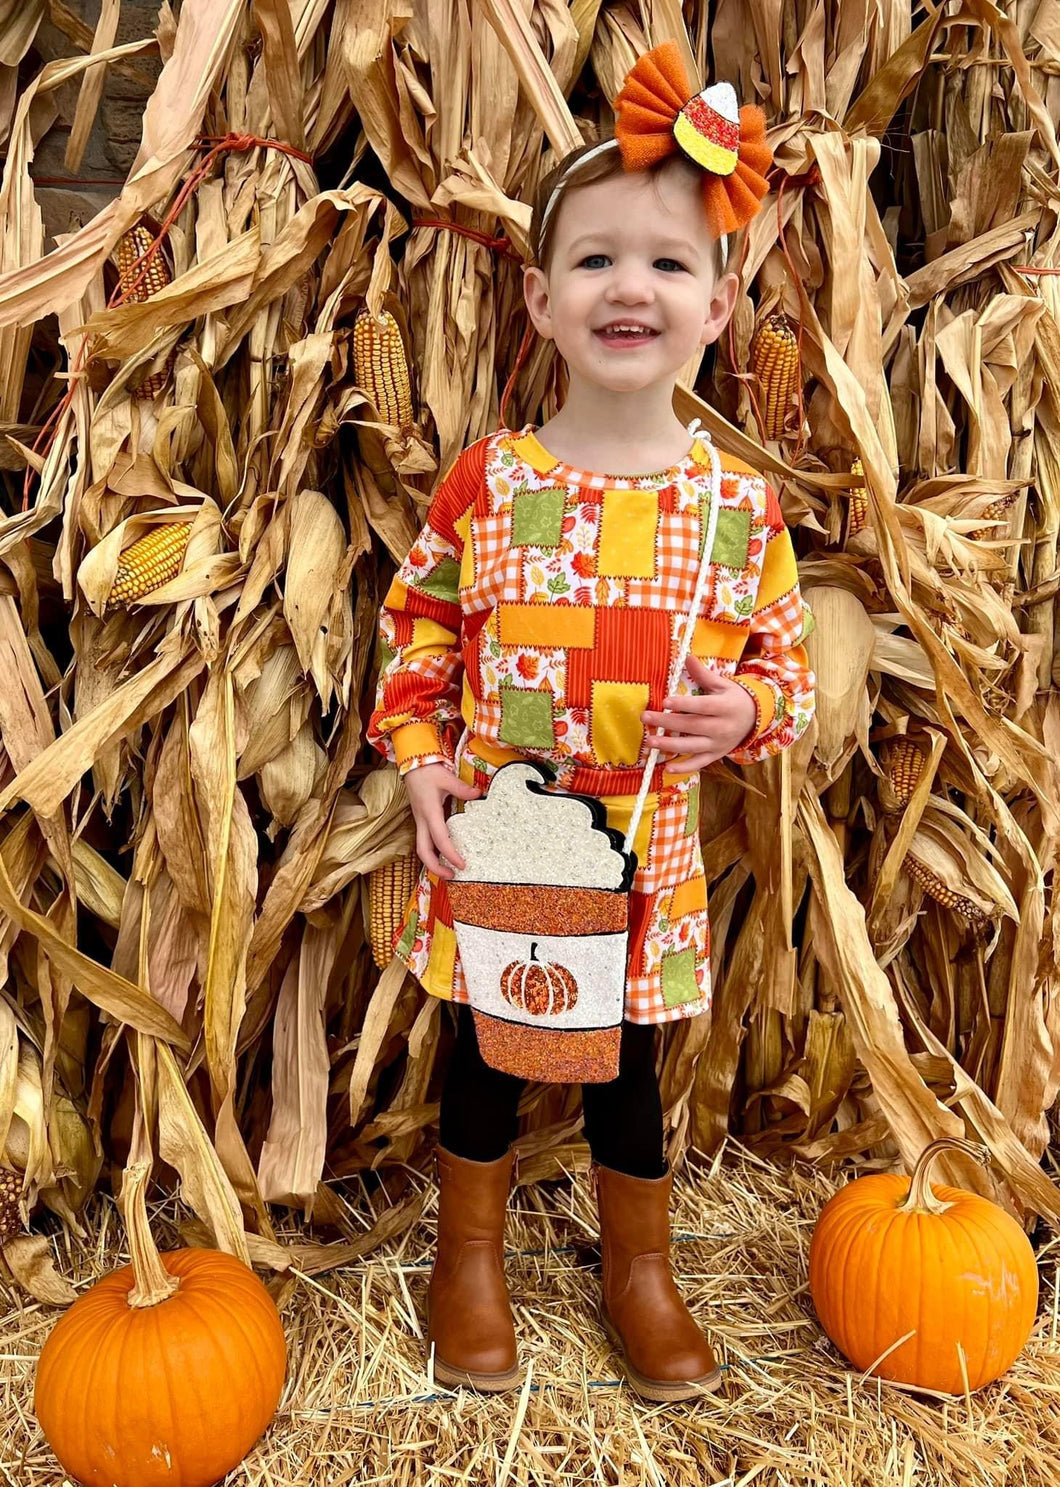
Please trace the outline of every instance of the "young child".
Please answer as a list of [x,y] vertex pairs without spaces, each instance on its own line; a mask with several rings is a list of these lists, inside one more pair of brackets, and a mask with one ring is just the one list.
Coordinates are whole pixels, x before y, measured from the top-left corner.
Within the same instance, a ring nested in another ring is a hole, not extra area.
[[428,991],[456,1003],[457,1038],[440,1105],[438,1249],[429,1287],[429,1338],[438,1380],[498,1392],[521,1379],[503,1263],[503,1234],[522,1081],[489,1066],[481,1057],[456,945],[446,880],[464,864],[446,828],[446,803],[478,798],[499,766],[518,758],[548,760],[558,773],[555,787],[598,796],[611,826],[625,832],[650,748],[661,750],[637,839],[618,1078],[581,1088],[601,1229],[603,1276],[602,1320],[638,1393],[662,1402],[687,1398],[721,1383],[715,1357],[676,1288],[669,1263],[670,1178],[654,1049],[658,1024],[708,1012],[711,998],[706,887],[698,835],[700,770],[719,758],[750,765],[792,745],[812,717],[814,680],[802,642],[810,622],[800,595],[793,549],[775,494],[760,474],[722,453],[720,503],[706,591],[684,676],[672,696],[666,679],[696,583],[712,490],[712,451],[675,417],[671,400],[680,370],[700,347],[718,340],[733,310],[740,281],[726,266],[727,238],[758,211],[770,161],[760,110],[741,109],[725,83],[693,98],[675,42],[642,57],[619,94],[617,138],[567,155],[541,186],[532,222],[536,265],[525,270],[524,298],[537,331],[555,342],[569,373],[569,396],[553,420],[480,438],[459,456],[438,487],[425,526],[384,601],[380,689],[368,736],[402,770],[414,813],[423,872],[396,949]]

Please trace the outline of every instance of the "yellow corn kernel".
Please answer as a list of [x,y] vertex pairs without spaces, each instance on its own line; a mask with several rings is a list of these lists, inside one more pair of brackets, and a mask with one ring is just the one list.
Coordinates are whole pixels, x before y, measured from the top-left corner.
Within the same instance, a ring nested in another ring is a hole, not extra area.
[[8,1169],[0,1168],[0,1250],[9,1241],[18,1235],[22,1229],[19,1206],[23,1185],[21,1175]]
[[160,524],[122,552],[108,603],[109,608],[125,607],[160,587],[174,577],[181,568],[191,527],[190,522]]
[[[989,521],[998,520],[1005,516],[1008,510],[1015,502],[1019,493],[1015,492],[1001,497],[990,503],[983,512],[983,517]],[[1004,534],[1002,530],[996,527],[985,527],[975,529],[968,534],[973,540],[985,540],[1002,538]]]
[[888,782],[898,805],[903,807],[909,804],[925,765],[923,752],[913,740],[907,737],[897,737],[890,747],[888,758]]
[[[863,485],[849,489],[849,510],[848,535],[855,535],[866,526],[868,518],[868,502],[866,489]],[[850,474],[864,476],[863,461],[858,457],[853,462]]]
[[[144,223],[137,223],[120,238],[115,251],[122,301],[143,303],[173,281],[162,250],[157,251],[145,270],[142,258],[155,240],[155,236]],[[154,398],[167,384],[176,360],[177,353],[174,347],[160,369],[129,386],[131,395],[140,400]]]
[[759,413],[763,437],[776,440],[781,437],[797,403],[801,380],[800,360],[797,339],[787,315],[775,312],[764,319],[753,334],[750,350],[750,369],[757,381],[759,392]]
[[383,864],[369,873],[369,939],[375,963],[382,970],[393,960],[395,939],[401,927],[409,901],[416,888],[419,874],[417,855],[413,852]]
[[142,259],[155,240],[155,236],[145,224],[139,222],[123,235],[117,245],[115,252],[123,301],[142,303],[173,281],[161,249],[155,253],[145,272]]
[[356,314],[353,330],[353,366],[356,385],[367,395],[382,422],[405,429],[413,425],[413,409],[408,359],[400,327],[394,315],[386,309],[378,321],[365,304]]
[[946,885],[929,869],[911,854],[907,854],[903,864],[905,872],[931,897],[944,907],[960,915],[977,927],[986,922],[987,916],[979,906],[963,896],[956,893]]

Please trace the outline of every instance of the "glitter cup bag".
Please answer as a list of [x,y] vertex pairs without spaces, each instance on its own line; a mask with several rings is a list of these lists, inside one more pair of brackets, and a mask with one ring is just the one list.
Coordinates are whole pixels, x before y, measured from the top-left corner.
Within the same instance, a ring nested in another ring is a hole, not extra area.
[[[638,865],[632,849],[659,754],[654,748],[648,755],[625,839],[607,826],[604,808],[594,797],[547,788],[552,772],[536,761],[514,761],[496,770],[486,795],[449,820],[450,833],[467,864],[448,882],[456,939],[482,1057],[494,1068],[527,1079],[558,1083],[605,1082],[617,1077],[626,985],[630,889]],[[712,461],[712,499],[697,581],[669,678],[669,692],[673,694],[681,677],[704,596],[720,506],[721,462],[707,435],[699,432]]]

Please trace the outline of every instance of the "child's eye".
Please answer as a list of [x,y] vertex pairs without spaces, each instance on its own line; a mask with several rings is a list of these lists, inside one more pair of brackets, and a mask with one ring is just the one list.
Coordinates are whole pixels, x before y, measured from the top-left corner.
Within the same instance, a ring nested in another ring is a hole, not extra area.
[[587,255],[581,262],[579,266],[586,267],[597,267],[609,261],[606,254],[594,254],[592,255]]
[[662,258],[655,260],[656,267],[665,267],[667,272],[674,270],[680,271],[684,271],[684,265],[675,259],[669,258]]

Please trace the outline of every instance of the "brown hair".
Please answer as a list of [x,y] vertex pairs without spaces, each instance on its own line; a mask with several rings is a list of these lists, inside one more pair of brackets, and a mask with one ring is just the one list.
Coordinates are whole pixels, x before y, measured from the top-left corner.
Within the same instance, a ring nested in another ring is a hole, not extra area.
[[[554,246],[556,227],[563,202],[571,191],[602,181],[622,176],[625,170],[618,147],[602,151],[581,168],[578,162],[600,142],[583,144],[568,153],[541,179],[535,194],[530,231],[530,243],[535,263],[547,274]],[[670,155],[648,167],[644,173],[655,180],[670,169],[684,170],[699,177],[700,169],[680,155]],[[712,240],[712,262],[716,276],[720,276],[725,267],[720,240]],[[544,220],[545,208],[557,183],[560,188],[546,224]],[[732,259],[732,243],[730,239],[728,258]]]

